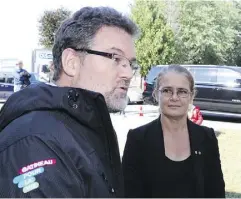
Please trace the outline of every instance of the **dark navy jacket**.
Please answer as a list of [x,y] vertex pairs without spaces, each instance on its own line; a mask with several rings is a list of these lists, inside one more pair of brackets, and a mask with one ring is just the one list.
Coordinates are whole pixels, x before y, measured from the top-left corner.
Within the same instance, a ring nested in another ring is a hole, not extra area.
[[23,90],[12,95],[2,109],[0,115],[0,197],[67,197],[123,197],[123,184],[118,143],[103,96],[100,94],[80,89],[56,87],[40,83],[40,84],[31,86]]

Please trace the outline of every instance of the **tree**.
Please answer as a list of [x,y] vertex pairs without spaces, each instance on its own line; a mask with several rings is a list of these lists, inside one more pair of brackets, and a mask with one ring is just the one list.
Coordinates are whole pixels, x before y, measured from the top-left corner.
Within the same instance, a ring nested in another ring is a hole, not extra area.
[[235,20],[237,20],[233,4],[227,1],[206,1],[198,0],[194,1],[184,0],[180,2],[181,6],[179,22],[180,24],[179,38],[178,42],[180,47],[178,56],[176,59],[182,63],[193,64],[224,64],[228,63],[228,52],[233,49],[233,44],[236,40],[237,32],[235,28],[234,29]]
[[163,64],[167,64],[171,63],[175,53],[175,49],[174,44],[175,44],[173,31],[170,26],[168,26],[165,18],[163,12],[165,5],[162,1],[151,1],[135,0],[133,5],[131,7],[131,17],[135,23],[136,22],[140,29],[141,33],[139,38],[136,42],[137,59],[141,67],[141,75],[145,76],[151,67],[152,65]]
[[52,48],[54,41],[54,35],[61,23],[63,21],[70,16],[71,12],[68,10],[62,7],[55,10],[46,10],[41,18],[40,17],[39,24],[39,33],[40,37],[39,41],[40,45],[44,46],[46,48]]
[[233,23],[234,28],[236,31],[236,36],[233,41],[232,46],[231,50],[230,48],[227,54],[227,61],[229,64],[230,65],[234,65],[241,66],[241,2],[238,0],[234,0],[236,1],[232,1],[234,7],[232,11],[233,20],[232,25]]

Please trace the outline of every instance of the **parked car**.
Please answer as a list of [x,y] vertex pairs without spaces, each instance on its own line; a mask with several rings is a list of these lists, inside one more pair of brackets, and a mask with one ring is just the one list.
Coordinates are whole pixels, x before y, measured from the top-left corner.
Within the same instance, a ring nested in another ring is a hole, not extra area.
[[[5,74],[0,77],[0,100],[1,102],[5,102],[14,91],[14,78],[12,74]],[[30,73],[31,75],[30,80],[31,84],[35,84],[40,82],[39,77],[37,73]]]
[[[236,114],[241,114],[241,68],[234,66],[205,65],[181,65],[188,69],[192,74],[194,78],[195,82],[195,86],[197,90],[197,94],[194,100],[194,105],[199,106],[201,110],[204,115],[228,115],[234,117],[241,117]],[[156,104],[156,103],[152,96],[155,80],[158,74],[161,70],[162,66],[154,66],[150,71],[147,76],[144,84],[145,88],[143,94],[143,98],[145,103],[149,103]]]
[[152,95],[153,93],[155,82],[157,76],[161,70],[162,67],[166,65],[156,65],[158,66],[153,66],[150,70],[145,78],[144,83],[144,89],[142,96],[143,94],[143,100],[145,104],[152,104],[156,105],[157,103],[155,99],[154,99]]

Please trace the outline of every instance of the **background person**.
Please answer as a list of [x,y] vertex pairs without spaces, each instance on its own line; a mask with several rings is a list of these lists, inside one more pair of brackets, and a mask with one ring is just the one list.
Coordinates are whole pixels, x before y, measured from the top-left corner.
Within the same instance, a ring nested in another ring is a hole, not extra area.
[[15,65],[18,67],[15,73],[14,78],[14,92],[16,92],[30,85],[30,79],[31,75],[26,71],[28,70],[23,69],[23,63],[24,62],[20,61]]

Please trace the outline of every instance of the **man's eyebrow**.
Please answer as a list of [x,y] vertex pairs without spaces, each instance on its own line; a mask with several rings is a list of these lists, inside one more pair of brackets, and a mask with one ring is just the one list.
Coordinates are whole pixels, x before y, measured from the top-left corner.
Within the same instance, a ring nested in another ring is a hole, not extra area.
[[113,48],[110,48],[110,50],[114,50],[117,51],[123,55],[125,54],[124,51],[123,51],[120,49],[115,47],[111,47]]
[[130,61],[133,62],[137,62],[137,59],[135,58],[131,58]]
[[[110,48],[112,50],[118,51],[120,54],[124,56],[125,54],[121,49],[114,47]],[[135,62],[138,60],[134,57],[130,59],[131,62]]]

